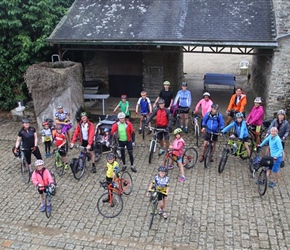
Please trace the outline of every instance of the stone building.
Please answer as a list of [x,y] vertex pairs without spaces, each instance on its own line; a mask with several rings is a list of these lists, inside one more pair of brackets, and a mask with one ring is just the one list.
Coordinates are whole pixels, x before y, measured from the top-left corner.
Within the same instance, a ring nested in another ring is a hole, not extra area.
[[[289,26],[289,3],[285,1],[275,1],[273,6],[272,0],[256,0],[234,1],[220,0],[217,5],[216,0],[184,1],[176,0],[168,1],[158,0],[154,1],[142,0],[123,1],[119,0],[90,0],[84,1],[76,0],[69,10],[47,40],[50,44],[58,46],[60,58],[69,57],[82,63],[84,70],[84,76],[85,82],[97,83],[102,82],[111,96],[119,96],[124,93],[131,97],[137,97],[142,89],[147,90],[149,95],[156,96],[163,81],[168,80],[172,82],[175,91],[183,78],[183,53],[201,53],[254,54],[253,62],[252,75],[254,91],[265,98],[267,106],[267,113],[271,113],[278,108],[285,107],[288,77],[288,70],[280,74],[281,65],[290,60],[285,52],[289,51],[289,40],[287,36],[279,38],[282,34],[287,34]],[[287,7],[283,9],[283,3]]]

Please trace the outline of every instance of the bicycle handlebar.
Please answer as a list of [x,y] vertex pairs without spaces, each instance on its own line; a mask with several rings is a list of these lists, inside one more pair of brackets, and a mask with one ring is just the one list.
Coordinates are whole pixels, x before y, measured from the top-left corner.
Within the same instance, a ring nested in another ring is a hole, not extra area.
[[157,128],[149,126],[146,128],[153,130],[153,131],[162,132],[168,132],[168,130],[164,129]]

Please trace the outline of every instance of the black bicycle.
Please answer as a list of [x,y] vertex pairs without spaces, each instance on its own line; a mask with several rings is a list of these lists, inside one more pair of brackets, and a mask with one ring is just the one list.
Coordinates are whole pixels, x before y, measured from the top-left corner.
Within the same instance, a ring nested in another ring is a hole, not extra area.
[[142,118],[143,116],[142,123],[142,135],[143,141],[145,138],[145,126],[147,122],[147,115],[149,114],[145,113],[141,113]]
[[213,156],[212,157],[212,153],[214,145],[213,136],[216,135],[217,135],[218,137],[219,133],[210,132],[209,135],[210,133],[210,138],[208,142],[204,158],[204,166],[205,168],[209,168],[211,163],[211,160]]
[[53,185],[49,185],[44,187],[45,189],[45,213],[48,219],[49,218],[51,217],[52,207],[52,196],[55,195],[55,186]]
[[91,157],[90,152],[87,151],[86,147],[80,146],[74,146],[75,148],[80,149],[80,153],[78,157],[79,158],[73,158],[73,160],[71,164],[70,165],[75,179],[80,180],[84,174],[85,172],[86,167],[90,167],[86,165],[88,161],[90,166],[91,165],[90,160],[91,162]]
[[199,121],[201,117],[197,116],[199,115],[193,114],[191,124],[192,122],[193,130],[194,128],[194,133],[196,140],[196,145],[198,148],[199,144],[200,130]]
[[30,179],[32,172],[27,161],[24,153],[26,149],[22,148],[21,147],[18,156],[20,160],[20,168],[23,182],[27,184],[30,182]]
[[149,150],[149,164],[151,164],[153,156],[153,154],[156,150],[158,140],[157,135],[162,132],[168,132],[167,130],[163,129],[156,128],[152,127],[147,127],[153,131],[153,137],[150,143]]

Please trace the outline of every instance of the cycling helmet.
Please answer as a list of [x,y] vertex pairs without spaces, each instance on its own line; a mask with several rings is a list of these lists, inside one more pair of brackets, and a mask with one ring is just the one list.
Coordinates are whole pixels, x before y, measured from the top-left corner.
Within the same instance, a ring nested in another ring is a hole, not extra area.
[[117,119],[125,118],[126,117],[125,113],[121,112],[120,112],[117,117],[119,118]]
[[62,130],[62,125],[59,124],[55,126],[55,129],[58,130]]
[[162,99],[160,98],[158,102],[158,104],[164,104],[165,103],[164,99]]
[[117,166],[115,166],[113,171],[116,173],[119,173],[119,167]]
[[261,97],[256,97],[254,101],[254,103],[262,103],[262,101]]
[[163,85],[167,85],[170,86],[170,82],[168,81],[164,81]]
[[49,122],[46,121],[42,123],[42,126],[49,125]]
[[20,150],[16,149],[18,150],[15,152],[15,148],[17,147],[13,146],[12,149],[12,151],[15,157],[20,157],[21,153],[20,155]]
[[122,94],[124,95],[121,95],[121,99],[127,99],[127,95],[126,94]]
[[238,112],[236,115],[236,118],[243,118],[244,116],[242,112]]
[[182,82],[181,86],[188,86],[187,83],[188,82]]
[[59,104],[57,107],[57,109],[63,109],[63,106]]
[[107,160],[110,160],[115,159],[115,155],[113,153],[109,153],[106,157]]
[[81,117],[86,116],[87,118],[87,113],[86,112],[82,112],[81,115]]
[[105,129],[104,127],[104,132],[109,132],[110,130],[107,126]]
[[281,109],[281,111],[280,109],[277,113],[278,116],[280,114],[285,115],[287,113],[285,111]]
[[174,130],[174,135],[179,134],[183,132],[181,128],[178,128]]
[[167,172],[167,168],[163,166],[161,166],[158,168],[158,172]]
[[22,123],[30,123],[29,119],[25,118],[22,120]]
[[219,107],[219,105],[217,104],[212,104],[211,108],[216,109],[216,111]]
[[210,93],[208,92],[204,92],[203,95],[203,97],[207,96],[210,97]]
[[39,159],[35,161],[35,164],[34,162],[35,167],[39,166],[44,165],[44,161],[40,159]]

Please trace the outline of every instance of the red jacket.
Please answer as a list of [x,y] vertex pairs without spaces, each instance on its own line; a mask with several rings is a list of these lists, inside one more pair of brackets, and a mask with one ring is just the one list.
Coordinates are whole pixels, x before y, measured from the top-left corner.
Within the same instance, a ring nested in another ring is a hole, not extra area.
[[[92,122],[88,121],[88,145],[92,146],[94,142],[94,137],[95,133],[94,126]],[[81,125],[83,122],[81,121],[77,126],[74,132],[73,137],[71,142],[74,143],[77,139],[79,134],[80,136],[80,142],[82,142],[82,138]]]
[[[45,169],[42,171],[35,170],[32,174],[31,179],[34,185],[37,186],[39,184],[43,186],[48,186],[50,184],[54,183],[53,179],[49,171],[50,170]],[[43,187],[42,189],[44,189]]]
[[[132,139],[132,134],[134,131],[134,129],[132,123],[128,121],[126,121],[125,124],[126,130],[128,141],[131,141]],[[118,127],[120,123],[121,122],[116,122],[118,123],[113,124],[111,131],[111,133],[113,136],[115,132],[118,132]]]

